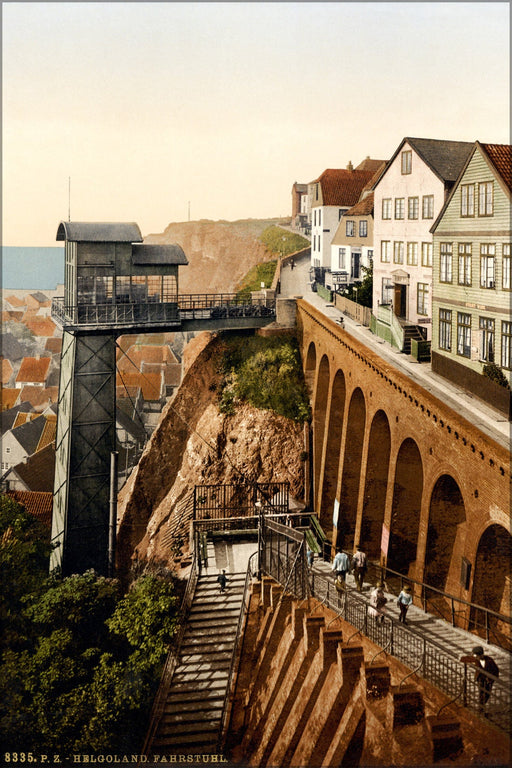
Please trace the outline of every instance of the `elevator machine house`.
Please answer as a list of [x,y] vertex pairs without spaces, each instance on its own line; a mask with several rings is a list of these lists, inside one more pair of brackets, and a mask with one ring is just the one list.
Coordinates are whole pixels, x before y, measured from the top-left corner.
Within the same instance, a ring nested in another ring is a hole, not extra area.
[[108,575],[112,566],[112,554],[109,550],[109,518],[112,457],[116,449],[115,387],[116,383],[116,338],[123,334],[179,329],[180,325],[178,305],[178,267],[188,263],[180,245],[144,245],[138,225],[134,223],[97,223],[61,222],[56,239],[65,243],[65,272],[64,297],[53,301],[52,316],[63,327],[63,340],[61,357],[52,528],[52,543],[56,546],[51,555],[50,569],[60,568],[64,576],[93,569],[99,574]]

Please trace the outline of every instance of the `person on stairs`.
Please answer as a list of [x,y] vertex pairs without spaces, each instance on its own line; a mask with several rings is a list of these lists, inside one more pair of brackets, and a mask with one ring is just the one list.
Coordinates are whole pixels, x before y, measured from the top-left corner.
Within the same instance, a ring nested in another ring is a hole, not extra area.
[[400,611],[399,621],[407,625],[406,617],[409,606],[412,602],[411,588],[409,585],[405,585],[402,589],[398,596],[397,601]]
[[219,587],[220,593],[224,593],[226,588],[227,580],[225,569],[221,571],[223,572],[219,574],[217,578],[217,582],[219,583]]

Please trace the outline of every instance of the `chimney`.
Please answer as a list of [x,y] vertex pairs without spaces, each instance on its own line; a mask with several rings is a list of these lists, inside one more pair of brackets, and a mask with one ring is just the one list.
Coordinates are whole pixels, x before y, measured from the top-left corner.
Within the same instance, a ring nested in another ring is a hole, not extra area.
[[353,165],[351,161],[350,160],[347,166],[347,170],[352,171],[353,171]]

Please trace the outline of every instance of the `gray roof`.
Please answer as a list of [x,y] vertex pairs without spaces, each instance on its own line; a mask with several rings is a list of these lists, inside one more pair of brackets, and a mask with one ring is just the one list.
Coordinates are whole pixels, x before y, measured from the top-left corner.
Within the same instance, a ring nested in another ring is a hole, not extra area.
[[403,147],[405,143],[409,144],[440,179],[450,186],[456,181],[468,157],[474,146],[474,142],[468,142],[445,140],[405,137],[383,169],[375,178],[371,188],[374,189],[385,174]]
[[132,260],[134,265],[187,265],[188,261],[183,249],[177,244],[166,245],[148,244],[134,244],[132,251]]
[[2,411],[0,416],[1,432],[2,435],[11,429],[19,412],[27,413],[35,411],[29,401],[25,401],[9,409]]
[[42,416],[40,416],[19,426],[12,430],[11,434],[16,437],[18,442],[29,455],[33,454],[36,450],[38,444],[43,431],[46,425],[46,419]]
[[83,222],[70,222],[62,221],[59,226],[56,238],[57,241],[67,240],[77,242],[110,242],[125,243],[142,242],[142,236],[139,228],[136,223]]

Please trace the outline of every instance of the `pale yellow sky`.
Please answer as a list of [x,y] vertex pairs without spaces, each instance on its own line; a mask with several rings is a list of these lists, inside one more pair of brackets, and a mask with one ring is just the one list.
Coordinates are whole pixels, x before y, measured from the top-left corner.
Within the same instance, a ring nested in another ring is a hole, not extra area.
[[68,181],[71,177],[71,219],[82,221],[137,221],[144,235],[163,231],[170,222],[187,220],[189,201],[191,218],[227,219],[272,217],[290,214],[292,183],[313,181],[326,167],[345,167],[349,160],[356,164],[367,156],[387,160],[405,136],[510,143],[509,58],[509,3],[347,3],[343,2],[211,3],[43,3],[3,2],[3,245],[53,246],[59,221],[68,218]]

